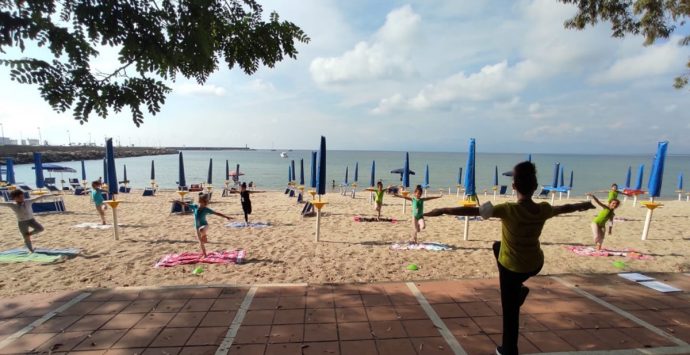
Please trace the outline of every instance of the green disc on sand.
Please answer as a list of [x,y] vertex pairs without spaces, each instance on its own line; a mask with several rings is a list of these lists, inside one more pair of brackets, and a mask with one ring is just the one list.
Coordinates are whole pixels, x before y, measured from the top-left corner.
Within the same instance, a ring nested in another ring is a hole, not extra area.
[[204,269],[200,266],[196,267],[192,272],[192,274],[197,275],[199,275],[203,273],[204,271]]
[[626,264],[622,261],[614,261],[613,264],[613,266],[620,269],[625,268]]
[[410,264],[407,266],[407,270],[416,271],[420,268],[415,264]]

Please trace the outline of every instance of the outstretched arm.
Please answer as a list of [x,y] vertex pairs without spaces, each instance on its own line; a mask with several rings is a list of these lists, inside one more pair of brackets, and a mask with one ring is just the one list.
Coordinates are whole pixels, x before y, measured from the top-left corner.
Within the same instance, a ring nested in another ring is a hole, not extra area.
[[228,220],[232,219],[231,217],[218,212],[215,212],[214,210],[213,214],[224,218]]
[[591,194],[588,194],[599,206],[603,208],[607,208],[609,206],[604,205],[597,197]]
[[553,206],[553,214],[554,216],[562,214],[583,211],[596,208],[591,202],[580,202],[582,203],[569,204],[557,206]]
[[428,212],[424,213],[424,216],[433,217],[444,215],[465,216],[479,216],[479,207],[450,207],[448,208],[440,208],[434,209]]
[[411,198],[410,197],[406,197],[398,194],[396,193],[392,196],[400,198],[410,201],[411,201]]
[[433,196],[429,197],[425,197],[421,199],[424,201],[425,201],[437,199],[443,197],[441,196]]

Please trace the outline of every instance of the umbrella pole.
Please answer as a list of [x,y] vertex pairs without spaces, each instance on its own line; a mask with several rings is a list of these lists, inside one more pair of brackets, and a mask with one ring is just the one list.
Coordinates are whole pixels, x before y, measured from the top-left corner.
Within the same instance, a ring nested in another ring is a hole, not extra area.
[[633,198],[633,207],[635,207],[637,203],[637,194],[635,194]]
[[464,241],[466,241],[468,240],[469,230],[469,216],[465,216],[464,229]]
[[555,202],[555,192],[552,192],[551,195],[551,204],[553,205]]
[[[648,207],[647,212],[645,219],[645,222],[642,234],[641,240],[645,241],[646,240],[647,240],[649,229],[651,222],[653,212],[653,208]],[[652,201],[653,203],[653,199],[652,197]]]
[[456,188],[456,197],[460,197],[460,187],[459,184]]
[[119,240],[119,232],[117,216],[117,208],[112,208],[113,214],[113,224],[114,234],[115,240]]
[[495,188],[493,194],[493,200],[495,201],[497,196],[497,192]]
[[316,225],[315,242],[319,242],[320,232],[320,223],[321,215],[320,210],[321,209],[317,208]]

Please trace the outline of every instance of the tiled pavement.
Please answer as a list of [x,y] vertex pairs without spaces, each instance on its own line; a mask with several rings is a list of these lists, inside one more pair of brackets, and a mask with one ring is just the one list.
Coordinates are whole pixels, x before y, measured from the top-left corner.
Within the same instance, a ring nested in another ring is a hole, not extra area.
[[[218,354],[353,354],[492,354],[501,337],[501,315],[497,279],[344,285],[274,285],[241,287],[126,289],[87,291],[47,295],[32,295],[0,300],[0,354],[50,353],[55,354]],[[521,353],[577,352],[594,354],[606,350],[617,350],[616,354],[690,354],[690,293],[661,294],[613,275],[566,275],[558,277],[536,277],[527,282],[532,291],[522,310],[520,345]],[[683,290],[690,290],[690,277],[686,274],[653,275]]]

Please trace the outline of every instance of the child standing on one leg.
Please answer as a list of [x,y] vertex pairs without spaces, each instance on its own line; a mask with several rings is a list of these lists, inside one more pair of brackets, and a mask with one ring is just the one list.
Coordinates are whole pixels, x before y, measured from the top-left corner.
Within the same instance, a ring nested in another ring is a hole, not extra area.
[[382,205],[383,203],[384,191],[383,186],[381,181],[379,181],[378,183],[377,181],[376,189],[373,191],[374,195],[374,199],[376,207],[375,207],[377,214],[377,221],[379,221],[381,216]]
[[26,248],[33,253],[34,249],[32,243],[31,237],[45,230],[44,227],[34,218],[32,208],[33,202],[49,196],[51,195],[45,195],[30,199],[26,199],[23,191],[17,189],[10,193],[10,198],[15,202],[6,202],[0,203],[0,206],[8,207],[13,210],[17,218],[19,230],[22,235]]
[[518,354],[519,319],[520,307],[526,300],[529,290],[523,283],[540,272],[544,261],[544,256],[540,246],[539,238],[546,220],[556,215],[595,208],[590,202],[557,206],[553,207],[547,202],[536,203],[531,199],[538,186],[535,166],[530,162],[522,162],[513,168],[513,188],[517,193],[517,202],[500,204],[493,206],[489,201],[480,207],[461,207],[436,209],[425,214],[425,216],[439,216],[444,214],[466,216],[480,215],[484,218],[496,217],[502,220],[502,234],[501,241],[496,241],[493,245],[493,254],[498,266],[503,319],[503,332],[502,345],[496,349],[496,355]]
[[104,191],[101,188],[102,184],[100,180],[92,181],[91,197],[95,205],[97,211],[101,219],[102,224],[106,226],[105,213],[106,205],[104,204],[104,200],[103,195]]
[[620,205],[620,201],[615,198],[608,200],[608,206],[602,203],[596,196],[589,194],[589,196],[603,209],[594,219],[591,224],[593,235],[593,239],[597,250],[601,250],[606,233],[605,231],[607,222],[611,222],[608,229],[608,235],[612,234],[613,219],[615,214],[614,211]]
[[192,210],[194,218],[195,236],[198,241],[203,257],[207,256],[205,245],[208,241],[207,240],[208,224],[206,216],[211,215],[216,215],[230,220],[232,218],[225,215],[214,211],[208,207],[209,196],[206,194],[201,194],[199,197],[199,204],[187,203],[182,201],[176,200],[174,202],[184,205]]
[[248,217],[252,212],[252,205],[250,197],[250,194],[264,192],[262,191],[250,191],[247,189],[247,185],[244,181],[241,185],[240,194],[240,198],[245,220],[245,224],[248,225]]
[[417,244],[417,235],[421,230],[425,229],[424,212],[424,201],[436,199],[442,196],[422,197],[423,191],[421,185],[417,185],[415,189],[412,197],[405,197],[396,193],[394,196],[405,199],[411,202],[412,207],[413,225],[413,229],[411,234],[412,238],[411,243]]

